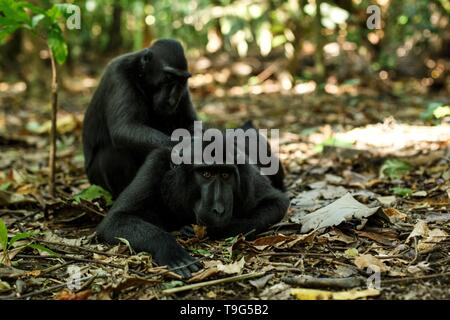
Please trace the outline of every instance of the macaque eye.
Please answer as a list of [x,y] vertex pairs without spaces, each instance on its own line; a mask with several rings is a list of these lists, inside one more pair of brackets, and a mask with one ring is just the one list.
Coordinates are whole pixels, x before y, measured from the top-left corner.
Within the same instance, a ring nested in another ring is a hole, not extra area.
[[225,180],[229,179],[230,175],[229,173],[223,173],[222,172],[221,177]]
[[210,172],[208,171],[204,171],[201,173],[204,178],[208,179],[212,176]]

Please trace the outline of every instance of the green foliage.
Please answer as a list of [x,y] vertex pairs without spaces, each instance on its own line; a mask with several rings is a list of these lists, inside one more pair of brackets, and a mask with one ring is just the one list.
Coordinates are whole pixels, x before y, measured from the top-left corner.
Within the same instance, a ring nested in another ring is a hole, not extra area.
[[214,254],[211,252],[207,250],[203,249],[195,249],[191,250],[193,253],[207,257],[212,258],[213,258]]
[[58,23],[60,18],[67,15],[67,5],[53,5],[50,9],[46,10],[26,1],[4,0],[0,0],[0,10],[3,14],[0,18],[0,43],[5,42],[10,35],[19,28],[23,28],[31,31],[35,34],[46,39],[47,43],[53,54],[58,64],[63,64],[68,56],[68,48],[63,36],[62,31]]
[[438,120],[450,115],[450,106],[448,105],[444,105],[444,103],[440,102],[432,102],[427,105],[427,110],[420,114],[421,119],[428,121],[434,120]]
[[8,237],[7,228],[3,220],[1,218],[0,220],[0,245],[2,249],[4,254],[6,253],[8,245]]
[[171,280],[173,281],[163,283],[162,286],[162,288],[163,290],[170,289],[184,285],[184,282],[179,280]]
[[73,199],[75,203],[80,203],[82,199],[83,200],[90,202],[99,199],[103,199],[106,203],[108,205],[112,205],[113,201],[112,202],[112,197],[110,193],[101,187],[96,185],[91,185],[91,186],[74,196]]
[[391,192],[395,195],[403,197],[409,197],[412,193],[412,189],[408,188],[398,187],[393,187],[395,188],[391,188]]
[[11,182],[6,182],[1,184],[0,185],[0,191],[4,191],[8,190],[11,185]]
[[3,252],[3,256],[2,261],[9,263],[8,252],[13,247],[17,241],[29,239],[28,243],[23,245],[37,250],[40,252],[45,252],[51,255],[57,256],[57,254],[50,249],[42,245],[34,242],[37,241],[32,237],[37,236],[38,232],[24,232],[15,234],[11,239],[8,239],[8,231],[4,221],[0,218],[0,246]]
[[23,232],[15,235],[9,240],[9,247],[13,247],[15,242],[19,241],[20,240],[28,239],[35,235],[37,233],[33,232]]
[[398,179],[409,173],[412,169],[412,166],[407,162],[396,159],[389,159],[384,162],[380,169],[380,176],[382,177],[386,176],[393,179]]
[[348,148],[352,147],[353,144],[350,142],[342,140],[340,140],[334,137],[330,137],[321,142],[320,144],[316,145],[314,150],[317,152],[322,152],[325,146],[331,146],[341,148]]
[[44,252],[52,256],[57,256],[59,255],[50,249],[42,245],[35,243],[31,243],[33,244],[29,244],[28,246],[40,252]]

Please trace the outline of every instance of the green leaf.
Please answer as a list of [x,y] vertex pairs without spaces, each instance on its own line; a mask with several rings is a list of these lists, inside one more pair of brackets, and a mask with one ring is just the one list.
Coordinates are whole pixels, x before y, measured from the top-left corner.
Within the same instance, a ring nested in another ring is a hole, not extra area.
[[380,169],[380,176],[382,177],[386,176],[393,179],[398,179],[410,172],[412,170],[412,166],[407,162],[396,159],[389,159],[384,162]]
[[325,146],[332,146],[340,148],[348,148],[352,147],[353,144],[351,142],[337,139],[335,137],[331,137],[326,139],[321,143],[319,144],[313,149],[317,152],[322,152]]
[[82,191],[78,194],[73,197],[73,199],[76,203],[80,203],[81,200],[89,201],[90,202],[97,199],[104,199],[107,205],[112,205],[113,201],[112,202],[112,197],[110,193],[99,186],[95,185],[91,185],[90,187]]
[[410,188],[394,187],[395,188],[391,188],[391,193],[392,191],[394,195],[402,196],[403,197],[407,197],[411,195],[412,194],[412,190]]
[[443,106],[445,105],[441,102],[430,102],[427,106],[427,110],[423,112],[420,114],[420,118],[423,120],[429,121],[438,118],[439,120],[439,116],[442,115],[442,111],[444,111],[444,115],[442,116],[445,116],[446,110],[447,112],[446,107],[449,108],[448,106]]
[[10,239],[9,243],[9,247],[13,246],[13,244],[17,241],[29,238],[33,236],[35,234],[31,232],[22,232],[24,233],[19,233],[15,235]]
[[39,24],[39,22],[45,18],[45,15],[43,14],[39,14],[34,16],[33,15],[31,23],[31,27],[34,28]]
[[8,235],[7,228],[3,220],[1,218],[0,220],[0,244],[2,248],[4,253],[6,253],[8,242]]
[[35,243],[31,244],[28,245],[28,246],[39,251],[40,252],[45,252],[51,255],[52,256],[57,256],[59,255],[50,249],[42,245]]
[[76,5],[69,3],[62,3],[60,4],[55,4],[55,5],[58,9],[61,15],[65,17],[63,18],[67,18],[69,17],[74,13],[70,10],[72,7],[76,7]]
[[57,19],[62,16],[62,12],[59,6],[57,5],[53,5],[51,8],[46,11],[46,16],[53,22],[57,22]]
[[9,21],[7,24],[24,24],[29,25],[31,21],[30,17],[24,9],[28,3],[24,1],[4,0],[0,1],[0,8],[2,13],[2,17]]
[[7,191],[11,185],[11,182],[6,182],[2,184],[0,184],[0,190],[3,191]]
[[450,115],[450,106],[446,105],[447,106],[441,106],[437,108],[434,110],[433,114],[435,118],[440,119]]
[[167,282],[163,284],[163,289],[166,290],[164,289],[169,289],[177,287],[184,285],[184,282],[183,282],[179,280],[172,280],[174,281]]
[[48,39],[47,41],[50,48],[51,49],[57,63],[62,65],[65,61],[67,57],[68,53],[68,48],[66,43],[62,35],[62,32],[58,25],[54,24],[48,34]]
[[[10,35],[21,26],[19,25],[7,25],[3,27],[5,28],[0,29],[0,44],[5,42],[5,41],[9,35]],[[0,16],[0,25],[5,25],[1,18]]]
[[215,255],[214,254],[207,250],[201,249],[192,249],[194,250],[190,250],[194,253],[204,256],[211,258]]

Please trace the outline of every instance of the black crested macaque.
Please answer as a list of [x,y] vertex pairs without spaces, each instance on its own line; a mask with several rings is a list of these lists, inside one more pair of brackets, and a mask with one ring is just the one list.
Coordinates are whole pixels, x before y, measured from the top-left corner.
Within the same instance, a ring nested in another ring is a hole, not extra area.
[[136,251],[145,251],[151,253],[156,264],[169,266],[184,277],[189,277],[191,273],[199,270],[200,266],[175,239],[169,232],[191,224],[198,224],[206,226],[207,235],[211,238],[222,238],[251,232],[256,235],[282,219],[286,213],[289,206],[289,199],[280,191],[273,187],[267,177],[261,175],[256,166],[245,164],[234,165],[226,164],[187,164],[173,165],[170,151],[166,149],[156,149],[148,155],[132,181],[119,196],[110,211],[97,228],[97,232],[100,238],[109,243],[117,243],[119,238],[125,238]]
[[171,148],[174,144],[169,138],[175,128],[190,128],[197,117],[189,95],[187,80],[192,75],[188,72],[187,61],[181,44],[175,40],[161,39],[148,48],[140,51],[123,55],[110,62],[105,71],[98,87],[85,114],[83,130],[83,144],[85,159],[85,169],[90,182],[101,186],[111,192],[114,198],[130,183],[149,152],[158,147]]
[[[270,180],[273,186],[283,192],[286,190],[284,184],[284,178],[285,176],[283,167],[281,161],[277,159],[279,168],[276,174],[271,175],[267,175],[267,176]],[[257,129],[253,124],[251,120],[247,120],[241,128],[245,131],[251,130],[255,130],[257,134],[257,138],[266,143],[268,147],[267,149],[272,157],[276,157],[272,153],[271,149],[270,144],[264,136],[258,133]],[[264,167],[263,163],[262,165],[259,158],[256,165],[261,168],[262,167]],[[248,155],[248,146],[245,147],[247,147],[246,152]]]

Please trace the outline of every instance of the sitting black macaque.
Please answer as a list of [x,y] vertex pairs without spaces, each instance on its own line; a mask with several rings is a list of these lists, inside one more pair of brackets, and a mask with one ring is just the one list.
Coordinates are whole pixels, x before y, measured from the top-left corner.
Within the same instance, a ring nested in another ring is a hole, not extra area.
[[91,183],[99,185],[110,191],[114,198],[129,184],[144,161],[148,153],[158,146],[170,148],[175,144],[169,140],[172,131],[177,128],[189,128],[197,117],[189,95],[187,80],[191,76],[187,69],[187,62],[181,44],[175,40],[161,39],[148,48],[140,51],[123,55],[115,59],[107,66],[99,85],[86,112],[84,120],[83,139],[86,172]]
[[119,196],[110,211],[98,227],[97,232],[100,238],[109,243],[117,243],[119,238],[125,238],[135,250],[150,252],[157,264],[169,266],[184,277],[189,277],[191,273],[199,270],[201,266],[175,239],[169,232],[191,224],[197,224],[206,226],[207,235],[211,238],[222,238],[251,232],[255,235],[263,231],[283,218],[289,206],[289,199],[283,193],[272,186],[269,178],[261,175],[256,166],[245,164],[187,164],[173,165],[170,150],[162,148],[150,152],[132,181]]

